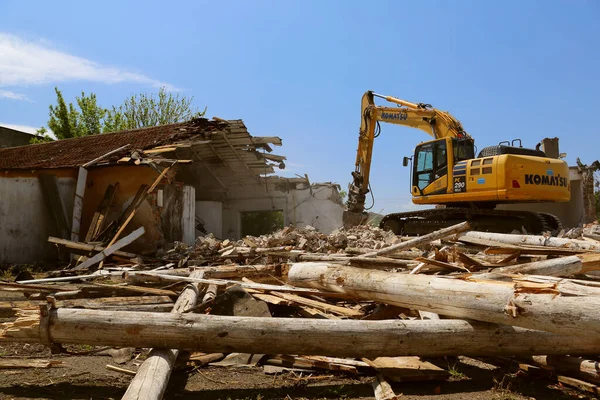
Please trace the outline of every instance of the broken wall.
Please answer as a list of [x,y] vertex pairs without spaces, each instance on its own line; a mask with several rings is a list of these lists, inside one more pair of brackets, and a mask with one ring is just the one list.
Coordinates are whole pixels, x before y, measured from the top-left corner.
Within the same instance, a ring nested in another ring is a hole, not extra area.
[[223,223],[222,233],[224,238],[237,239],[241,238],[241,213],[251,211],[271,211],[282,210],[284,215],[284,225],[294,225],[300,227],[308,225],[313,226],[323,233],[328,234],[342,225],[343,205],[336,185],[330,184],[314,184],[308,187],[300,189],[291,189],[287,191],[277,190],[265,192],[248,188],[244,190],[239,189],[222,202]]
[[[24,171],[5,173],[0,177],[0,238],[0,263],[31,263],[38,261],[56,259],[57,255],[56,249],[47,241],[48,236],[60,236],[54,221],[50,214],[37,176],[41,171],[28,172]],[[65,205],[67,220],[71,222],[75,191],[77,170],[64,169],[66,170],[53,170],[52,173],[57,176],[58,192]]]
[[[145,234],[130,245],[126,247],[127,251],[142,254],[152,254],[166,244],[176,241],[182,241],[193,242],[194,233],[195,197],[194,188],[179,182],[173,182],[166,184],[159,184],[154,192],[148,196],[146,200],[138,210],[121,237],[125,236],[141,226],[145,227]],[[94,214],[103,197],[108,185],[118,183],[112,207],[106,219],[113,220],[123,213],[130,204],[142,184],[152,185],[160,173],[149,166],[128,166],[113,166],[91,169],[88,175],[83,211],[81,230],[83,238],[89,228]]]

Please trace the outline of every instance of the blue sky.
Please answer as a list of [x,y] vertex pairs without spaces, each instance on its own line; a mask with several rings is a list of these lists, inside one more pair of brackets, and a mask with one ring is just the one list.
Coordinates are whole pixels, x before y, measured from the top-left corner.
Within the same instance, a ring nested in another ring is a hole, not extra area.
[[[593,1],[445,1],[411,2],[385,1],[175,1],[29,2],[5,0],[0,3],[0,124],[36,127],[46,124],[49,106],[54,100],[53,86],[57,85],[68,100],[82,91],[96,93],[103,107],[120,103],[128,94],[157,91],[161,84],[192,97],[199,108],[208,107],[207,116],[243,119],[253,135],[282,137],[284,145],[275,152],[288,156],[288,175],[308,173],[312,181],[334,181],[346,187],[354,166],[361,96],[367,89],[416,102],[425,102],[452,113],[475,139],[479,148],[518,137],[530,148],[545,137],[557,137],[571,165],[578,156],[587,164],[600,157],[600,129],[594,118],[600,107],[600,3]],[[401,166],[401,157],[411,154],[415,145],[430,138],[418,130],[384,124],[376,144],[371,178],[376,201],[374,211],[393,212],[410,208],[409,171]]]

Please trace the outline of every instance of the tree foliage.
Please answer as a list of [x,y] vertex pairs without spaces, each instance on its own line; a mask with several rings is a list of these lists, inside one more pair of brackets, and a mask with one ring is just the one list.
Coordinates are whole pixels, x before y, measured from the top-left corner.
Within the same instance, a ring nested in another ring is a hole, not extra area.
[[[157,94],[140,94],[132,95],[125,99],[122,104],[107,109],[100,106],[94,93],[87,95],[83,92],[75,100],[75,104],[71,103],[67,104],[60,90],[55,88],[57,98],[56,105],[49,105],[49,113],[48,128],[53,132],[57,139],[65,139],[138,128],[168,124],[186,121],[192,118],[204,116],[206,109],[200,111],[193,106],[193,97],[182,96],[168,92],[163,86]],[[37,143],[52,140],[47,133],[47,129],[43,127],[37,131],[38,135],[32,142]]]
[[155,126],[175,123],[203,116],[206,110],[201,112],[194,108],[192,104],[193,98],[167,92],[163,86],[157,94],[146,94],[144,93],[130,96],[120,105],[108,111],[108,116],[109,124],[105,127],[111,130],[135,129],[150,126]]

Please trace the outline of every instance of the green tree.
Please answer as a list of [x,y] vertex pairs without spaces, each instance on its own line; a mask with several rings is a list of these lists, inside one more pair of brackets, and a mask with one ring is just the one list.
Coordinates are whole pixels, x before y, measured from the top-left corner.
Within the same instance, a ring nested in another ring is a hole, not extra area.
[[[72,102],[67,105],[61,91],[55,86],[55,91],[57,98],[57,105],[49,105],[49,113],[48,128],[53,132],[57,139],[66,139],[97,134],[101,133],[107,111],[98,105],[96,95],[92,93],[89,96],[82,92],[80,97],[76,97],[76,106]],[[43,127],[37,131],[37,137],[31,141],[37,143],[52,140],[47,134],[47,129]]]
[[[192,105],[193,97],[175,95],[169,92],[163,87],[155,94],[139,94],[130,96],[120,105],[107,109],[100,106],[94,93],[87,95],[83,92],[80,96],[76,97],[76,102],[67,104],[60,90],[55,86],[56,100],[56,105],[49,105],[49,114],[48,127],[59,140],[116,131],[168,124],[186,121],[195,117],[205,116],[206,108],[201,112]],[[33,139],[31,143],[37,143],[54,140],[47,133],[47,129],[43,127],[37,131],[37,137]]]
[[117,107],[113,106],[108,112],[104,129],[105,132],[154,126],[169,124],[186,121],[196,117],[201,117],[205,115],[206,108],[201,112],[192,105],[193,97],[182,96],[167,92],[166,88],[162,87],[157,94],[139,94],[128,97],[122,104]]

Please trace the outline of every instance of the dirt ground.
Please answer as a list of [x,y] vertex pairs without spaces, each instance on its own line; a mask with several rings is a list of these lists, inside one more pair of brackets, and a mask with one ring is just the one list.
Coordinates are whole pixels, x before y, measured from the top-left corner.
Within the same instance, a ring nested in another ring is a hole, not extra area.
[[[194,368],[183,365],[174,370],[165,399],[337,399],[373,399],[372,376],[352,376],[328,372],[308,373],[288,372],[275,375],[266,375],[261,367],[242,368],[220,367],[210,367]],[[46,369],[23,369],[1,370],[0,375],[0,399],[118,399],[123,395],[131,379],[130,375],[106,369],[108,364],[135,371],[141,362],[141,358],[118,366],[110,355],[51,355],[49,350],[38,344],[4,344],[0,345],[0,355],[4,358],[46,358],[64,362],[60,365]],[[481,360],[462,357],[452,361],[441,359],[429,360],[450,369],[452,375],[446,381],[396,383],[392,385],[395,393],[405,399],[507,399],[586,399],[593,398],[581,392],[568,389],[543,378],[520,373],[512,367],[497,367]],[[74,352],[90,352],[91,348],[84,346],[66,348]]]

